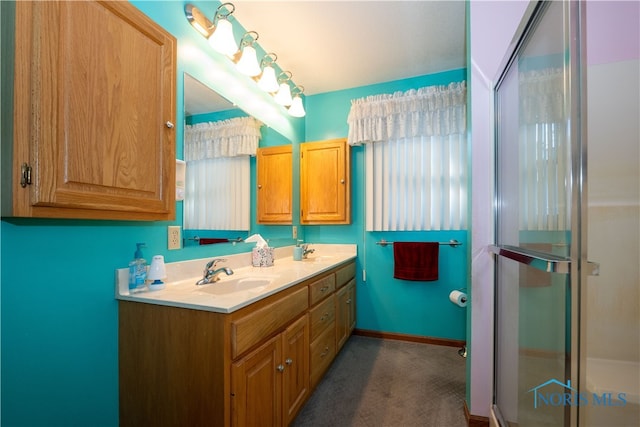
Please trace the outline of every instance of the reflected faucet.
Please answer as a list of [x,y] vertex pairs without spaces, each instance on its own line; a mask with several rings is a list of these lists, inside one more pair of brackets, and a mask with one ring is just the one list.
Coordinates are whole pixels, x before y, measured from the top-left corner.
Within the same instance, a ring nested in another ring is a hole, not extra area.
[[234,274],[233,270],[227,267],[223,267],[216,269],[215,268],[218,262],[226,262],[226,259],[213,259],[206,264],[204,272],[204,277],[197,282],[196,281],[196,285],[200,285],[212,283],[216,282],[220,279],[219,274],[223,272],[227,275],[231,275]]
[[308,249],[309,244],[303,244],[302,247],[303,251],[302,254],[302,258],[305,259],[307,258],[308,254],[315,252],[315,249]]

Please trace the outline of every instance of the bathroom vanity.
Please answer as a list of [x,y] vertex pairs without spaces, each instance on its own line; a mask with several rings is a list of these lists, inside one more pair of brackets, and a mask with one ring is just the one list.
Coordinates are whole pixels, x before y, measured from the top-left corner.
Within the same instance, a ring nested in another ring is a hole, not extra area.
[[[290,247],[277,249],[274,267],[243,267],[244,259],[250,264],[250,254],[232,255],[225,262],[234,270],[233,276],[222,275],[219,282],[196,287],[197,276],[168,282],[164,290],[132,295],[119,283],[115,294],[119,301],[120,425],[222,425],[229,426],[262,425],[285,426],[291,422],[316,386],[355,326],[355,245],[314,245],[316,252],[304,261],[293,261]],[[197,265],[206,263],[206,259],[174,266],[175,275],[189,275]],[[126,278],[126,268],[117,272],[118,278]],[[169,276],[173,268],[168,264]]]

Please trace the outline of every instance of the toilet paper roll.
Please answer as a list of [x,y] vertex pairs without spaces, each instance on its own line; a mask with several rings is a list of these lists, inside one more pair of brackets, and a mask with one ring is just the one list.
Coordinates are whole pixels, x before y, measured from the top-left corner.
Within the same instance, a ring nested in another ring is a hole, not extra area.
[[451,302],[461,307],[466,307],[468,299],[466,293],[456,290],[455,290],[450,293],[449,298]]

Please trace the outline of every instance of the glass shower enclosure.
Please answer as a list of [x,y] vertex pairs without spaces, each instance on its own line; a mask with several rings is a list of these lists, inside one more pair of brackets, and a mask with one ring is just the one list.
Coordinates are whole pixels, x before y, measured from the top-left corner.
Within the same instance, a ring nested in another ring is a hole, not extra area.
[[614,46],[600,43],[612,30],[610,22],[618,23],[617,33],[630,35],[617,41],[618,49],[638,34],[637,21],[624,24],[626,16],[636,16],[640,7],[624,2],[549,1],[536,3],[520,34],[494,88],[496,149],[496,230],[495,243],[491,248],[495,262],[494,404],[492,410],[500,426],[640,426],[640,234],[640,147],[639,52],[612,60],[588,63],[587,42],[592,41],[590,54]]
[[581,247],[581,205],[584,197],[581,184],[582,162],[582,116],[580,48],[580,14],[578,2],[539,2],[495,89],[496,125],[496,244],[490,248],[496,256],[495,406],[493,411],[504,425],[531,426],[555,426],[574,425],[579,401],[578,354],[578,305],[581,271],[596,275],[598,266],[587,261]]

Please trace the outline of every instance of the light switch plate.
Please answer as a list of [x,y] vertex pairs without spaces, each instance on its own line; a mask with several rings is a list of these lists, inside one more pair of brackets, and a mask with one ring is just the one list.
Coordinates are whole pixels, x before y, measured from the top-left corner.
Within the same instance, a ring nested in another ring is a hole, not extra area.
[[168,226],[168,249],[170,250],[181,249],[181,226]]

